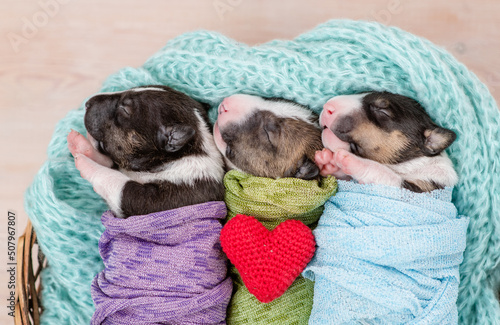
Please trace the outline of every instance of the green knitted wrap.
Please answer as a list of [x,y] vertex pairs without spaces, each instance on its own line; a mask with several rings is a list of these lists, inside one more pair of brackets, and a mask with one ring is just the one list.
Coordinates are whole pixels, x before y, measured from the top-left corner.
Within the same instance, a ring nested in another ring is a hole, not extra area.
[[[323,204],[336,192],[337,186],[336,178],[331,177],[318,181],[308,181],[292,178],[273,179],[253,176],[234,170],[225,174],[224,183],[226,189],[225,200],[228,210],[228,220],[238,214],[253,216],[263,224],[267,229],[271,230],[284,221],[290,219],[299,220],[311,227],[315,226],[323,211]],[[313,304],[314,282],[299,276],[283,295],[269,303],[261,303],[249,292],[243,283],[235,267],[231,266],[230,273],[234,283],[233,295],[228,310],[227,324],[274,324],[278,325],[287,324],[307,324]]]
[[[470,217],[464,261],[460,267],[461,279],[458,301],[459,324],[496,325],[500,317],[500,306],[496,297],[500,283],[500,113],[492,96],[484,84],[449,53],[426,40],[399,29],[369,22],[332,20],[291,40],[278,40],[251,47],[214,32],[200,31],[183,34],[169,42],[140,68],[125,68],[112,75],[104,82],[101,92],[118,91],[141,85],[162,84],[170,86],[212,106],[210,116],[213,122],[217,115],[217,107],[223,98],[239,92],[269,97],[282,97],[306,105],[318,113],[329,98],[336,95],[385,90],[411,97],[420,102],[437,124],[455,131],[459,137],[447,151],[461,179],[453,191],[453,201],[460,214]],[[50,264],[42,273],[44,313],[41,324],[88,324],[94,309],[90,294],[90,282],[103,267],[97,247],[99,237],[103,230],[99,217],[107,207],[75,168],[73,159],[67,148],[66,138],[71,128],[83,133],[84,102],[80,108],[71,111],[57,126],[47,151],[48,157],[26,194],[25,208],[37,233],[38,241]]]

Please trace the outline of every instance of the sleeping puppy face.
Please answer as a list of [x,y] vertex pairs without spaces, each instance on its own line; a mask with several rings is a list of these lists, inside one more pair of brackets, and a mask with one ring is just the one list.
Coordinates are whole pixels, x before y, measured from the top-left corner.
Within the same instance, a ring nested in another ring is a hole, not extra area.
[[325,104],[320,117],[320,124],[324,128],[322,136],[324,146],[332,150],[345,149],[358,156],[384,164],[397,164],[421,157],[432,157],[438,155],[454,141],[456,136],[453,131],[437,126],[431,119],[420,104],[411,98],[386,92],[373,92],[356,95],[338,96],[331,99]]
[[256,96],[238,94],[225,98],[218,108],[218,119],[214,126],[214,136],[217,147],[225,157],[227,165],[231,168],[240,170],[256,176],[276,178],[285,177],[295,177],[305,179],[313,179],[319,176],[319,169],[314,163],[314,152],[322,148],[321,137],[321,131],[317,124],[317,117],[307,108],[291,101],[280,99],[267,99]]
[[88,139],[75,132],[68,134],[68,148],[75,158],[75,165],[82,176],[92,184],[95,191],[104,198],[117,217],[124,217],[147,214],[211,201],[221,201],[224,196],[224,187],[222,181],[224,174],[224,164],[222,156],[215,145],[209,125],[205,106],[184,94],[164,86],[149,86],[135,88],[125,91],[95,95],[87,101],[84,121],[87,129]]
[[151,172],[168,163],[186,156],[199,154],[204,152],[202,135],[198,128],[208,122],[205,108],[198,102],[183,94],[168,87],[160,86],[136,87],[126,91],[107,94],[99,94],[89,99],[86,103],[85,125],[90,139],[94,147],[107,156],[122,170]]

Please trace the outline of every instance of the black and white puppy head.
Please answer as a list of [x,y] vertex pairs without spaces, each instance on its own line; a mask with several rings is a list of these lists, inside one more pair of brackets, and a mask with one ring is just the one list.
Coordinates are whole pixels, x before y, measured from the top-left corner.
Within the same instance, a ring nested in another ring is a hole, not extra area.
[[336,96],[330,99],[324,106],[320,118],[320,123],[323,128],[322,138],[324,146],[333,151],[339,149],[346,149],[359,156],[385,164],[396,164],[416,158],[425,156],[430,157],[438,155],[455,141],[456,135],[453,131],[440,127],[434,123],[421,105],[413,99],[400,95],[387,92],[372,92],[355,95]]
[[286,100],[239,94],[224,98],[218,109],[218,119],[214,126],[214,136],[217,147],[224,156],[228,167],[246,172],[256,176],[276,178],[285,177],[295,177],[305,179],[313,179],[319,176],[319,169],[314,163],[314,152],[322,149],[321,136],[321,130],[317,122],[317,116],[307,108],[296,103]]
[[86,103],[86,111],[84,120],[89,138],[95,148],[112,159],[121,170],[152,172],[163,165],[186,156],[199,154],[205,151],[204,142],[213,139],[203,139],[207,135],[200,131],[200,127],[208,127],[208,121],[206,109],[203,105],[184,94],[165,86],[148,86],[134,88],[122,92],[98,94],[89,99]]

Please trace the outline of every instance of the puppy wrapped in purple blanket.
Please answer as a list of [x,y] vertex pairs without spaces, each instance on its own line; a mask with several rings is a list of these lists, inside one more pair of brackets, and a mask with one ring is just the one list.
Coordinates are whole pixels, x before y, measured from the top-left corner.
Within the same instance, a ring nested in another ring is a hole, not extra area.
[[222,226],[220,220],[226,217],[226,207],[224,202],[215,201],[124,219],[116,218],[109,210],[102,215],[102,222],[106,229],[99,242],[99,249],[106,268],[96,276],[92,284],[92,295],[96,309],[90,324],[225,324],[226,310],[232,291],[232,283],[230,278],[226,277],[226,259],[220,247],[219,237]]

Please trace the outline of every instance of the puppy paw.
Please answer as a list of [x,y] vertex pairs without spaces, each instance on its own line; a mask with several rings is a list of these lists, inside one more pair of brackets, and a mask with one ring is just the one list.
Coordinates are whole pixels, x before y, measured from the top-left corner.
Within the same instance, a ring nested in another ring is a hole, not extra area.
[[89,140],[85,138],[82,134],[74,130],[71,130],[67,137],[68,147],[69,150],[73,156],[78,154],[82,154],[88,157],[92,156],[92,151],[95,151],[91,144]]
[[351,153],[343,149],[338,149],[334,154],[333,161],[338,167],[342,172],[355,178],[356,180],[356,175],[363,171],[365,167],[362,160],[358,157]]
[[333,152],[330,150],[326,148],[324,148],[324,149],[320,151],[316,151],[315,156],[315,162],[320,168],[324,165],[329,164],[330,162],[333,158]]
[[108,167],[112,167],[113,163],[110,158],[98,152],[92,145],[90,141],[77,131],[71,130],[67,137],[68,147],[69,150],[74,157],[79,154],[83,155],[91,159],[101,165]]
[[326,148],[325,148],[321,151],[316,151],[315,156],[315,162],[318,167],[319,167],[320,171],[320,175],[325,177],[329,175],[333,175],[334,173],[338,171],[339,168],[335,165],[332,164],[333,155],[332,151]]
[[320,170],[320,175],[324,177],[329,176],[331,175],[336,177],[339,178],[338,173],[340,170],[341,169],[337,166],[332,164],[325,164]]
[[92,183],[93,180],[97,174],[99,170],[99,167],[102,167],[91,159],[83,154],[79,153],[75,153],[74,155],[75,161],[75,165],[78,170],[80,173],[81,177],[87,180]]

